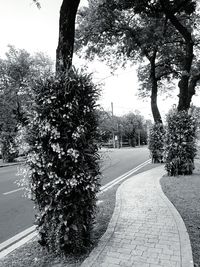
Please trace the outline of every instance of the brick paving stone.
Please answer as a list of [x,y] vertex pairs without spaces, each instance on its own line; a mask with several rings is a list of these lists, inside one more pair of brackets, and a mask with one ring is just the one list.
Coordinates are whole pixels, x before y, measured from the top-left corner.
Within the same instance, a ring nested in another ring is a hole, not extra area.
[[133,267],[150,267],[150,264],[146,263],[134,263]]
[[126,260],[122,260],[120,263],[120,266],[125,267],[132,267],[133,265],[133,263]]
[[159,264],[150,264],[150,267],[161,267],[161,265]]
[[[172,257],[168,254],[161,254],[157,257],[159,257],[159,259],[170,260],[171,258]],[[179,257],[179,259],[180,259],[180,258]]]
[[107,262],[109,264],[118,264],[119,265],[121,261],[119,258],[107,257],[106,263]]
[[119,258],[120,254],[119,252],[112,252],[108,251],[106,254],[106,257],[115,258]]
[[107,264],[107,267],[119,267],[121,265],[118,264],[111,263]]
[[[81,267],[159,267],[192,267],[186,259],[182,260],[184,256],[181,249],[182,245],[180,242],[183,231],[179,231],[175,215],[175,208],[170,206],[166,201],[162,192],[159,188],[159,179],[164,173],[163,167],[159,167],[136,176],[124,182],[119,188],[117,192],[117,200],[115,209],[112,220],[108,227],[108,233],[115,231],[109,235],[106,232],[102,239],[101,245],[94,250],[89,258],[84,261]],[[191,249],[189,239],[183,239],[189,243],[184,243],[190,251]],[[192,260],[191,255],[190,253],[188,260]],[[183,266],[181,262],[185,262]],[[113,229],[111,232],[109,229]]]
[[123,254],[121,253],[119,257],[121,260],[130,260],[131,259],[131,255]]
[[180,266],[180,262],[177,262],[169,260],[160,260],[160,264],[166,267],[176,267]]

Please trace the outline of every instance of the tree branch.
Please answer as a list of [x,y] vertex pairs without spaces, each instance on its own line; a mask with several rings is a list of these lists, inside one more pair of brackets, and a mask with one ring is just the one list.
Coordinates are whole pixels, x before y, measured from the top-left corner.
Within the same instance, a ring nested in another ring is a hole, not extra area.
[[180,22],[174,14],[172,10],[169,9],[170,5],[168,0],[160,0],[161,2],[162,7],[165,13],[170,20],[171,22],[174,26],[181,34],[185,40],[186,42],[190,42],[193,43],[192,37],[191,34],[185,26],[180,23]]

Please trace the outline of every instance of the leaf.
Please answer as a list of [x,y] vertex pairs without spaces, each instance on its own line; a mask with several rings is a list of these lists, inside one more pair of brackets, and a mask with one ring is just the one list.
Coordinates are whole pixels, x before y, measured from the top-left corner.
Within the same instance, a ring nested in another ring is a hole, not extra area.
[[77,226],[73,224],[72,226],[71,224],[71,229],[75,230],[73,231],[78,231],[78,230]]
[[69,239],[67,234],[65,234],[64,237],[64,241],[68,241]]

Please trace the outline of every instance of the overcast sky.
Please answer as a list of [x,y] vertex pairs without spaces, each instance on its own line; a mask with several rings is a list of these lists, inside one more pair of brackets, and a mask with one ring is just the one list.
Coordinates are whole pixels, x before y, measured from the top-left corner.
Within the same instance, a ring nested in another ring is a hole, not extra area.
[[[42,8],[38,10],[31,0],[0,0],[0,56],[3,57],[7,48],[8,44],[14,45],[18,48],[23,48],[32,53],[34,52],[41,51],[45,52],[55,60],[55,54],[58,38],[58,32],[59,10],[62,0],[40,0]],[[129,68],[125,70],[118,70],[116,75],[110,77],[109,69],[104,65],[96,62],[94,63],[89,63],[89,70],[94,72],[95,81],[103,80],[105,84],[102,89],[101,104],[106,110],[111,110],[111,102],[113,102],[114,108],[114,113],[117,115],[121,115],[137,109],[147,118],[151,118],[150,100],[145,102],[138,99],[136,95],[138,86],[136,70],[135,67]],[[162,115],[167,112],[171,105],[177,103],[179,99],[169,99],[162,101],[160,96],[159,100],[159,105]],[[74,64],[79,66],[79,62],[75,59]],[[82,1],[83,4],[85,0]]]

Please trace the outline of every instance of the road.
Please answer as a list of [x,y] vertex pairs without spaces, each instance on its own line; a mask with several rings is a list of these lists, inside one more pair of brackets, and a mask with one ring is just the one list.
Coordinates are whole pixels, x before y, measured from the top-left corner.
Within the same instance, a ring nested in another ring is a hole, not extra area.
[[[32,201],[27,199],[23,197],[23,191],[21,190],[15,191],[19,188],[15,182],[21,177],[16,175],[18,166],[11,166],[7,167],[0,168],[0,243],[4,242],[4,241],[29,227],[33,225],[34,219],[34,214],[33,205]],[[112,180],[120,176],[130,170],[136,167],[145,161],[149,159],[149,155],[148,150],[145,146],[140,148],[109,149],[102,149],[101,152],[101,161],[100,161],[102,173],[101,185],[103,186]]]
[[117,177],[121,176],[123,174],[139,165],[145,161],[149,159],[149,150],[145,147],[140,147],[135,148],[113,149],[103,149],[101,152],[101,168],[102,174],[101,185],[104,185]]
[[[22,191],[12,192],[11,191],[19,188],[15,182],[20,177],[16,175],[17,171],[17,166],[11,166],[7,167],[0,168],[0,243],[4,241],[25,229],[33,224],[34,218],[33,205],[32,201],[22,197],[23,193]],[[5,193],[9,193],[6,196]]]

